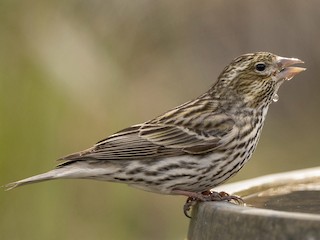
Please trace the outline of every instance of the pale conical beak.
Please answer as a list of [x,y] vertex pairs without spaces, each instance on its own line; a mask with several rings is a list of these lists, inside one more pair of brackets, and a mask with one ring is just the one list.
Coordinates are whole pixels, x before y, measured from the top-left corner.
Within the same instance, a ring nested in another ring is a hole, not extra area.
[[289,80],[299,73],[306,70],[306,68],[296,67],[289,67],[295,64],[305,63],[301,60],[296,58],[288,58],[277,56],[277,63],[279,67],[280,71],[277,75],[280,81],[280,79]]

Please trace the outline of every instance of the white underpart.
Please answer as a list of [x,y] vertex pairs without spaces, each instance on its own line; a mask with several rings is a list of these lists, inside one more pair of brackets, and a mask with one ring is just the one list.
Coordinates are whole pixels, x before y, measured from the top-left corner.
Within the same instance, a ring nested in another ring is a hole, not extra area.
[[[148,167],[148,171],[155,171],[159,168],[164,167],[171,163],[177,163],[182,161],[188,163],[188,162],[193,163],[197,163],[197,168],[201,168],[206,169],[214,162],[219,160],[225,155],[221,153],[214,153],[200,159],[196,159],[192,156],[186,156],[172,157],[157,161],[158,163]],[[172,184],[171,180],[166,182],[162,182],[164,183],[159,186],[152,187],[150,186],[145,186],[141,184],[129,184],[130,186],[149,191],[159,192],[164,193],[171,193],[170,185]],[[160,180],[166,177],[176,175],[195,175],[194,169],[175,168],[162,173],[162,174],[153,178],[153,180]],[[188,177],[182,178],[174,180],[174,184],[186,184],[188,180]],[[142,167],[143,165],[138,162],[134,162],[129,166],[133,169],[137,167]],[[140,178],[138,177],[145,178],[144,172],[139,174],[134,177]]]

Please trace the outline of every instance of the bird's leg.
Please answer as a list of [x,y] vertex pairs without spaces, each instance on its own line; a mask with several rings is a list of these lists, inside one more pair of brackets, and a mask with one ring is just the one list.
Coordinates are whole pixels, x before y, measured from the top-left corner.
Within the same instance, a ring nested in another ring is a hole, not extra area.
[[177,190],[176,190],[172,192],[176,194],[188,196],[188,197],[184,206],[183,209],[184,214],[189,218],[191,218],[189,214],[187,213],[190,211],[191,207],[195,205],[197,202],[216,201],[226,201],[230,202],[232,201],[240,205],[244,205],[244,201],[239,197],[234,195],[229,195],[229,194],[225,192],[205,191],[200,193],[198,192],[192,192]]

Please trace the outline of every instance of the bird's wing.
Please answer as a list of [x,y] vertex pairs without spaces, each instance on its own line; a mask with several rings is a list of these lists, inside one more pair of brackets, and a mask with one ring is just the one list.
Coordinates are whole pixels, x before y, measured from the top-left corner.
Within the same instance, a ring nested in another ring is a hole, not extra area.
[[182,105],[146,123],[132,126],[114,134],[99,142],[91,148],[84,151],[66,156],[60,159],[67,162],[87,159],[108,160],[112,160],[149,159],[161,157],[178,156],[186,153],[193,154],[203,154],[211,151],[228,142],[238,133],[235,127],[235,121],[225,113],[221,111],[217,111],[218,107],[216,103],[200,102],[204,99],[198,99]]
[[149,159],[154,157],[169,156],[176,156],[184,153],[180,150],[167,148],[161,145],[155,144],[150,141],[139,136],[141,125],[135,125],[125,129],[112,135],[105,139],[100,141],[91,148],[83,151],[74,153],[61,158],[60,160],[64,161],[61,165],[69,164],[69,162],[81,160],[114,160]]
[[184,127],[177,125],[167,125],[163,123],[156,124],[154,123],[147,123],[133,126],[116,133],[94,145],[92,148],[66,156],[60,159],[65,161],[62,165],[68,164],[70,162],[81,160],[118,160],[149,159],[163,157],[178,156],[186,153],[193,154],[203,154],[213,150],[218,147],[224,144],[229,135],[231,134],[234,124],[233,119],[220,116],[218,117],[210,120],[211,124],[207,122],[209,119],[197,122],[193,127]]
[[235,124],[234,120],[225,114],[220,114],[206,113],[200,115],[197,117],[184,118],[182,122],[174,124],[168,124],[160,122],[159,123],[153,122],[147,123],[141,126],[140,133],[141,138],[146,139],[155,144],[164,146],[167,148],[171,148],[180,149],[191,154],[202,154],[213,150],[226,143],[237,133],[234,128]]
[[175,148],[191,154],[201,154],[209,152],[218,147],[227,143],[237,134],[238,134],[234,119],[219,105],[219,100],[213,100],[209,94],[204,94],[198,98],[181,105],[154,119],[142,125],[140,129],[140,134],[141,138],[146,139],[155,144],[164,146],[167,148]]

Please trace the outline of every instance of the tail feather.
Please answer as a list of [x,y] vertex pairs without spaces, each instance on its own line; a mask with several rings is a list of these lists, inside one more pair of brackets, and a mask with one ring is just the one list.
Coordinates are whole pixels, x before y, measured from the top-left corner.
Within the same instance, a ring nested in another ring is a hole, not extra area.
[[22,180],[10,183],[4,186],[5,188],[5,190],[10,190],[19,186],[21,186],[33,183],[45,181],[55,179],[56,177],[56,169],[51,171],[50,171],[46,173],[41,174],[30,177]]
[[99,176],[101,176],[101,180],[109,180],[107,175],[110,175],[120,168],[106,163],[96,164],[92,164],[84,162],[73,162],[72,164],[68,164],[59,166],[55,169],[45,173],[37,175],[18,181],[8,184],[4,186],[6,190],[10,190],[19,186],[50,180],[57,179],[95,179],[99,180]]

